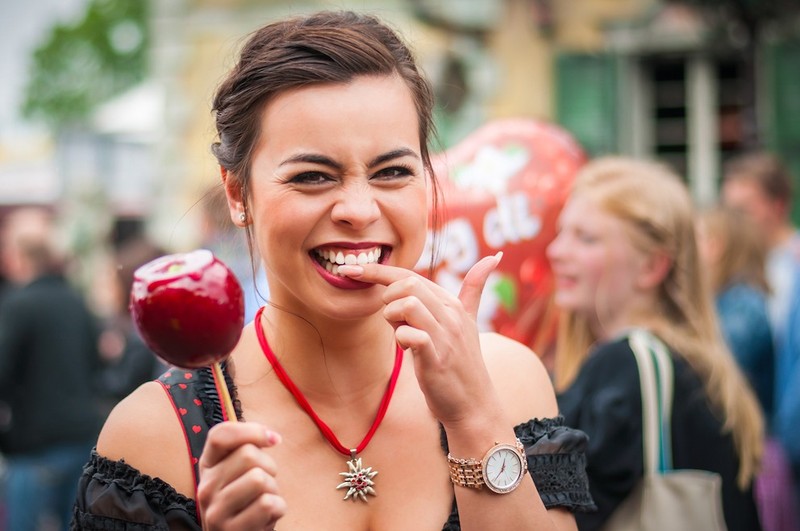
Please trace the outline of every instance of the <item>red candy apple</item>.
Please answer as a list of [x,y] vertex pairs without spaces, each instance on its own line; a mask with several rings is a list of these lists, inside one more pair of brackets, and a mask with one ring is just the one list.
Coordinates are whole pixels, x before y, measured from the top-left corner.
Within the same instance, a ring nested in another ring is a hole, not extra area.
[[209,366],[225,358],[233,349],[240,337],[244,322],[244,300],[241,286],[232,271],[209,251],[205,249],[159,257],[135,270],[130,299],[130,308],[135,324],[146,343],[158,356],[170,364],[187,369]]

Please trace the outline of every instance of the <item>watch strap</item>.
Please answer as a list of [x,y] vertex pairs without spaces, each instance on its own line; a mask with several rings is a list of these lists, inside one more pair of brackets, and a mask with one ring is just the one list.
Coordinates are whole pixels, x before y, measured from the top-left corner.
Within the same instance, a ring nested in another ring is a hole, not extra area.
[[[483,471],[483,461],[499,446],[507,447],[508,445],[498,442],[496,442],[486,453],[483,459],[467,458],[455,458],[449,452],[447,456],[451,482],[458,486],[481,490],[485,485],[485,481]],[[523,468],[522,476],[527,472],[527,460],[525,456],[524,447],[518,437],[513,444],[519,454],[521,459]]]

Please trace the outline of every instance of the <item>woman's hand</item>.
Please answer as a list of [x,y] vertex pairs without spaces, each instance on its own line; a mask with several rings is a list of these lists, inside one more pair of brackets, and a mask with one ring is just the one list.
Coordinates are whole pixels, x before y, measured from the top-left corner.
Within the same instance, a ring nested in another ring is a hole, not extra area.
[[197,494],[204,530],[272,530],[280,518],[285,514],[286,506],[284,499],[280,495],[276,480],[277,468],[275,462],[264,450],[280,442],[280,436],[256,423],[234,422],[223,422],[211,428],[199,463],[200,479]]
[[500,254],[484,258],[475,264],[465,276],[460,292],[457,297],[435,283],[408,269],[378,264],[368,264],[356,266],[339,266],[339,273],[358,280],[387,286],[383,298],[385,303],[384,316],[395,329],[396,338],[400,345],[413,353],[415,372],[430,409],[445,428],[458,427],[475,419],[475,405],[486,408],[487,416],[495,415],[499,409],[498,400],[482,356],[476,322],[476,317],[481,296],[486,280],[502,258]]

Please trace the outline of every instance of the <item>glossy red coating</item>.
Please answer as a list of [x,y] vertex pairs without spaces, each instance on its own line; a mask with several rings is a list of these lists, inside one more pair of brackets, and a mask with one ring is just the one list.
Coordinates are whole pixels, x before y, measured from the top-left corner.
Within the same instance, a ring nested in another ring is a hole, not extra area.
[[231,270],[208,250],[203,249],[163,256],[145,264],[136,270],[130,296],[130,308],[134,322],[147,345],[161,358],[169,364],[188,369],[208,366],[225,358],[232,350],[240,338],[244,322],[244,300],[241,285]]

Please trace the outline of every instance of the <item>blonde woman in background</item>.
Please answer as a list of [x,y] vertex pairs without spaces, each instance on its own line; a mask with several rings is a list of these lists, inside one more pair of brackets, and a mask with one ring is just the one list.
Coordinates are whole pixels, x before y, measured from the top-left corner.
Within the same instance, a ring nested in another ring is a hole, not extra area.
[[583,430],[591,437],[587,454],[590,491],[600,511],[576,516],[581,530],[600,529],[643,476],[641,392],[637,364],[626,337],[633,328],[649,330],[669,347],[674,366],[674,398],[672,417],[673,467],[708,470],[722,477],[723,512],[729,531],[760,529],[752,488],[763,447],[763,421],[758,403],[721,338],[697,250],[691,200],[681,180],[665,167],[652,163],[621,158],[604,158],[589,163],[577,178],[571,195],[561,215],[559,233],[548,249],[556,280],[555,301],[562,311],[557,347],[555,373],[559,405],[568,425]]

